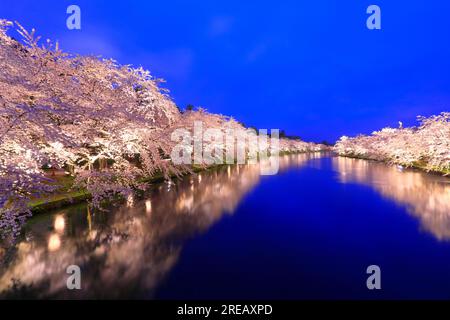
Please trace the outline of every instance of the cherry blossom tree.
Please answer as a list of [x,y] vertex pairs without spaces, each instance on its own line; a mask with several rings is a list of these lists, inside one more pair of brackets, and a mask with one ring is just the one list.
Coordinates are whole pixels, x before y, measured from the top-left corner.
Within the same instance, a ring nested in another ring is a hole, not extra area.
[[[45,170],[50,167],[65,170],[68,175],[73,177],[73,189],[82,189],[92,195],[92,204],[99,208],[102,201],[118,195],[127,198],[135,191],[145,189],[145,179],[159,174],[167,178],[191,171],[192,166],[175,164],[170,155],[177,143],[171,135],[175,130],[182,128],[193,136],[193,140],[209,138],[209,144],[201,144],[201,159],[199,165],[206,166],[228,157],[225,138],[231,131],[238,135],[249,130],[231,117],[208,113],[205,109],[191,110],[181,113],[165,89],[161,87],[162,80],[154,78],[146,69],[118,64],[115,60],[89,56],[71,55],[60,50],[59,45],[48,40],[42,42],[33,29],[29,32],[19,24],[15,23],[15,30],[20,34],[21,42],[9,36],[14,24],[6,20],[0,20],[0,235],[18,234],[21,226],[30,212],[29,204],[32,199],[42,198],[58,189],[58,181]],[[283,152],[303,152],[320,150],[321,146],[283,138],[281,144]],[[242,153],[246,160],[252,148],[256,148],[257,139],[248,139],[248,144]],[[201,123],[207,132],[196,138],[195,123]],[[236,139],[233,139],[233,153],[237,152]],[[208,158],[204,154],[214,155]]]
[[[28,32],[17,23],[18,31],[22,37],[23,44],[6,35],[13,23],[5,20],[0,20],[0,184],[2,188],[0,203],[1,230],[17,230],[24,216],[29,215],[28,204],[30,198],[53,191],[43,166],[71,167],[76,178],[76,185],[85,187],[93,194],[94,202],[98,203],[104,196],[116,193],[128,193],[136,184],[136,177],[145,170],[150,171],[162,167],[159,147],[135,149],[135,147],[155,136],[155,132],[169,126],[179,117],[178,109],[164,90],[160,89],[158,80],[152,78],[149,72],[142,69],[118,65],[114,60],[104,60],[94,57],[72,56],[62,52],[57,45],[48,41],[43,45],[39,45],[40,38],[35,36],[35,31]],[[94,170],[95,164],[107,162],[112,164],[99,170]],[[136,154],[140,154],[141,166],[136,165]],[[164,145],[164,137],[159,137],[160,145]]]
[[336,143],[335,148],[338,154],[345,156],[356,157],[378,160],[409,167],[412,166],[420,167],[432,171],[438,171],[446,173],[450,172],[450,113],[444,112],[439,115],[428,117],[419,117],[420,126],[411,128],[404,128],[401,124],[399,128],[385,128],[379,131],[375,131],[369,136],[362,135],[352,138],[344,136]]

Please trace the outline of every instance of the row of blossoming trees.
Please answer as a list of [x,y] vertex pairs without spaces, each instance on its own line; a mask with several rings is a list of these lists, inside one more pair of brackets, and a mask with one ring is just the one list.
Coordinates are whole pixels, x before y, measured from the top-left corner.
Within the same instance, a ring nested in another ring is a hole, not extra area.
[[446,174],[450,173],[450,112],[444,112],[439,115],[426,118],[424,117],[419,117],[420,124],[418,127],[404,128],[385,128],[380,131],[375,131],[369,136],[362,135],[352,138],[344,136],[335,144],[335,149],[340,155],[354,157],[378,160],[409,167],[419,167],[431,171],[442,172]]
[[[23,222],[30,213],[29,204],[31,199],[43,197],[58,188],[44,168],[53,167],[63,168],[74,177],[74,187],[82,188],[92,194],[92,203],[97,206],[104,199],[118,194],[126,196],[137,189],[145,188],[141,181],[145,178],[160,173],[167,177],[190,170],[186,165],[174,165],[169,155],[177,142],[171,140],[171,134],[177,127],[192,131],[194,121],[201,121],[205,127],[244,130],[243,126],[231,118],[200,110],[181,113],[165,91],[159,87],[159,80],[152,77],[148,71],[89,56],[75,56],[64,53],[48,39],[42,46],[40,39],[17,24],[17,30],[23,39],[20,43],[6,33],[14,24],[5,20],[0,20],[0,234],[17,234]],[[279,143],[282,151],[307,151],[318,147],[312,144],[284,139]]]

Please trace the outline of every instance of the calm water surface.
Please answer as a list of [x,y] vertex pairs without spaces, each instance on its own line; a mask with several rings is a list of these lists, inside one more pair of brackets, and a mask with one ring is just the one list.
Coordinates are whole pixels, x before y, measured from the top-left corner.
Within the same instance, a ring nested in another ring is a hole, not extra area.
[[[282,157],[280,174],[273,176],[260,176],[258,166],[234,166],[190,176],[177,183],[157,185],[144,199],[133,199],[106,212],[90,212],[84,204],[33,218],[27,226],[25,238],[11,251],[0,251],[0,256],[4,262],[0,270],[0,291],[2,296],[37,298],[102,298],[203,299],[224,298],[273,299],[414,298],[450,298],[450,179],[367,161],[313,154]],[[66,267],[73,264],[80,265],[82,272],[82,290],[66,290]],[[373,264],[381,266],[382,290],[370,291],[366,288],[366,267]]]

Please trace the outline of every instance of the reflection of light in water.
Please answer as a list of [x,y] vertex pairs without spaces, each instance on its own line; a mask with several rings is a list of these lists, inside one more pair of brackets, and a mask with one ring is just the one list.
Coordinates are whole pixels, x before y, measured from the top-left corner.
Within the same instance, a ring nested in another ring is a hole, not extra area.
[[49,251],[56,251],[60,248],[61,244],[60,236],[57,234],[53,234],[49,237],[48,242],[48,247]]
[[91,241],[95,239],[97,235],[97,230],[89,230],[88,234],[87,239]]
[[54,229],[59,233],[63,233],[65,228],[65,220],[63,216],[62,215],[58,215],[55,217],[54,224]]
[[176,205],[176,206],[178,212],[183,211],[190,211],[193,209],[194,205],[194,199],[193,195],[186,195],[186,193],[182,193],[177,200]]
[[198,176],[198,183],[201,183],[202,179],[202,175],[200,173]]
[[342,183],[347,183],[356,182],[366,184],[372,187],[386,197],[392,199],[401,204],[405,205],[409,213],[420,219],[423,227],[429,231],[437,238],[443,240],[450,240],[450,180],[446,178],[412,170],[405,170],[370,161],[340,157],[337,157],[332,159],[334,166],[340,174],[339,178]]
[[92,221],[91,214],[89,206],[87,208],[87,214],[88,228],[89,232],[92,231]]
[[152,205],[151,200],[147,200],[145,201],[146,213],[151,213],[152,209]]
[[[155,288],[176,263],[185,241],[198,234],[207,230],[227,214],[233,214],[244,196],[258,184],[261,178],[259,165],[250,165],[237,168],[230,167],[230,177],[227,168],[219,168],[216,174],[202,173],[199,184],[195,175],[179,182],[176,187],[166,192],[164,183],[153,189],[151,195],[138,206],[136,202],[132,209],[126,205],[113,209],[105,215],[101,214],[96,215],[87,208],[87,220],[71,220],[71,231],[47,237],[48,229],[43,230],[35,226],[30,228],[35,236],[28,242],[20,242],[11,262],[0,276],[0,293],[11,287],[11,279],[19,279],[24,285],[38,288],[41,296],[72,297],[77,294],[83,297],[120,297],[129,293],[130,285],[137,291],[145,292],[145,297],[151,297]],[[88,266],[83,273],[83,285],[85,289],[75,293],[66,289],[66,274],[60,271],[72,264],[82,264]],[[298,162],[293,158],[292,165],[303,166],[311,157],[307,155],[300,155]],[[288,169],[288,161],[283,158],[280,162],[280,169]],[[145,214],[150,206],[152,214]],[[47,254],[49,250],[54,252],[51,255]],[[55,224],[53,218],[49,224]],[[108,221],[103,222],[103,215]]]

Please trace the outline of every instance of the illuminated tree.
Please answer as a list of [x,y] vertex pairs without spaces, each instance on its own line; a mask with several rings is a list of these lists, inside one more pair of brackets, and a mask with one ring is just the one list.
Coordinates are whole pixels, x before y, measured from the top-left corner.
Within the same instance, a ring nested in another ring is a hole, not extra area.
[[392,128],[385,128],[379,131],[375,131],[369,136],[358,136],[354,138],[342,137],[335,146],[335,149],[340,155],[365,158],[383,161],[404,166],[417,166],[428,170],[446,172],[450,172],[450,113],[445,112],[438,115],[427,118],[423,117],[419,117],[420,124],[419,127],[409,128],[405,128],[401,125],[398,129]]
[[[169,97],[168,92],[160,87],[161,80],[153,78],[149,72],[143,69],[119,64],[113,60],[89,56],[75,56],[63,52],[48,39],[43,46],[33,30],[29,32],[16,23],[23,42],[14,41],[7,33],[13,24],[5,19],[0,22],[0,234],[18,233],[25,218],[30,215],[29,204],[32,199],[41,198],[58,188],[57,182],[47,173],[45,168],[65,169],[74,179],[73,189],[81,188],[92,194],[92,204],[99,208],[102,201],[118,195],[127,198],[135,191],[147,187],[143,182],[148,178],[159,174],[166,178],[189,171],[191,167],[187,165],[175,165],[170,155],[178,141],[171,138],[174,131],[181,128],[195,136],[194,125],[201,122],[206,133],[197,138],[203,139],[213,132],[223,138],[231,131],[238,133],[247,130],[242,124],[229,117],[209,113],[201,108],[195,110],[189,107],[182,113]],[[297,140],[282,138],[283,151],[300,152],[317,150],[318,146]],[[223,150],[227,140],[210,138],[209,144],[202,144],[200,154],[205,154],[212,150]],[[214,161],[224,158],[223,151],[214,152]],[[212,164],[207,158],[202,158],[198,164],[204,166]],[[248,148],[243,155],[248,157]]]

